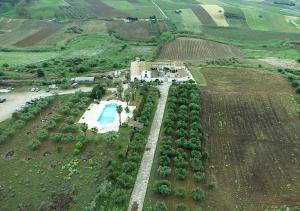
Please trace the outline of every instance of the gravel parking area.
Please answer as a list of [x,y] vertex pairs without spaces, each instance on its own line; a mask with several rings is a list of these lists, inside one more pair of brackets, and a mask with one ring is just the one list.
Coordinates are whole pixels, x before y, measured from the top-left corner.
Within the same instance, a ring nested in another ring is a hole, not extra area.
[[[41,91],[37,92],[17,92],[1,93],[0,97],[2,98],[6,98],[6,102],[2,103],[0,103],[0,122],[5,120],[11,117],[12,114],[16,109],[18,107],[30,100],[37,97],[45,97],[50,96],[54,94],[54,92],[50,92]],[[83,87],[79,88],[70,90],[60,91],[56,92],[60,95],[69,94],[75,93],[75,92],[80,90],[84,92],[89,92],[93,88],[89,87]]]

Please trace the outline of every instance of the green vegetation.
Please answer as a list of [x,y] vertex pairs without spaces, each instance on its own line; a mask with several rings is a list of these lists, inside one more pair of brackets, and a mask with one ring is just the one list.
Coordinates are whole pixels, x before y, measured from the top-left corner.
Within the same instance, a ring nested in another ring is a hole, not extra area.
[[[168,201],[171,200],[173,204],[182,202],[183,198],[190,197],[197,201],[202,201],[204,196],[203,192],[199,192],[200,188],[195,188],[191,197],[188,195],[193,187],[198,187],[204,180],[204,169],[203,164],[207,158],[207,154],[201,146],[203,141],[200,120],[200,99],[198,87],[194,84],[186,84],[174,85],[170,88],[163,120],[163,132],[159,141],[158,152],[157,150],[149,184],[153,186],[153,190],[148,188],[146,199],[146,207],[150,207],[150,203],[157,200],[155,199],[164,200],[161,196],[168,197]],[[186,205],[188,209],[193,210],[198,205],[193,203]],[[168,205],[168,209],[176,209],[175,205]]]
[[[94,199],[86,208],[87,210],[100,209],[126,209],[128,205],[129,199],[134,183],[134,179],[136,176],[138,171],[138,167],[142,157],[145,145],[146,139],[148,135],[153,117],[157,102],[158,97],[158,93],[156,89],[145,85],[140,87],[135,87],[137,90],[140,97],[142,97],[140,105],[135,113],[134,119],[135,119],[144,124],[144,128],[142,130],[134,131],[132,130],[126,137],[128,145],[125,151],[120,152],[117,158],[109,160],[107,164],[107,174],[101,180],[98,186],[99,191],[105,188],[102,187],[105,186],[106,194],[102,191],[97,192]],[[165,193],[169,191],[163,186],[161,190]]]
[[204,76],[201,72],[201,68],[195,67],[194,66],[190,67],[190,69],[191,73],[198,85],[202,86],[206,86],[207,83]]

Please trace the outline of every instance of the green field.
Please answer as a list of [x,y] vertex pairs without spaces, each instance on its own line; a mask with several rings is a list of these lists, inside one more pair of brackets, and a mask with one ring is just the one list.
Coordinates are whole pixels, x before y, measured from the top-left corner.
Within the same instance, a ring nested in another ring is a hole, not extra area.
[[206,80],[204,76],[201,71],[201,68],[192,66],[191,68],[190,66],[190,69],[191,73],[195,80],[198,85],[202,86],[206,86],[207,84]]
[[273,12],[269,11],[251,8],[245,8],[241,9],[244,11],[246,17],[247,23],[251,29],[256,30],[268,31],[283,32],[300,32],[300,30],[298,29],[294,26],[286,21],[284,16],[278,13]]
[[155,46],[136,45],[132,45],[131,42],[116,40],[107,35],[89,35],[85,36],[79,36],[72,39],[67,43],[65,50],[61,50],[45,52],[18,51],[6,52],[0,52],[0,66],[4,64],[8,64],[11,66],[27,65],[25,64],[35,63],[48,60],[55,58],[64,59],[81,57],[102,59],[102,68],[112,68],[115,64],[117,68],[118,67],[123,67],[127,66],[129,61],[133,59],[137,56],[149,60],[153,58],[155,50]]

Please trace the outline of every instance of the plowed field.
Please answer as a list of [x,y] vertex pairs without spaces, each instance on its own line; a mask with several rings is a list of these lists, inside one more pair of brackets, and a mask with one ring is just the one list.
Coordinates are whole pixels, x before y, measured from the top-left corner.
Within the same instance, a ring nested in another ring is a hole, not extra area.
[[228,45],[213,42],[199,39],[187,38],[178,38],[166,44],[162,49],[159,58],[161,60],[199,60],[212,59],[223,58],[238,57],[242,56],[242,52],[239,48]]
[[207,182],[215,181],[217,185],[216,189],[206,192],[205,210],[272,210],[276,207],[294,207],[300,205],[300,118],[296,115],[294,105],[291,101],[292,90],[288,82],[278,75],[247,70],[235,70],[216,68],[209,68],[203,70],[208,86],[202,88],[202,117],[204,132],[207,140],[206,147],[209,151],[210,159],[206,168],[206,176]]

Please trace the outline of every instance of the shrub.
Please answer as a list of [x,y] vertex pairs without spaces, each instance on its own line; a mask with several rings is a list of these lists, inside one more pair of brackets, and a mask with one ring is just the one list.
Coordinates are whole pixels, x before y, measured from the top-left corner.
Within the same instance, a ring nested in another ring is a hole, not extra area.
[[117,189],[114,191],[113,192],[111,196],[114,203],[118,204],[122,204],[126,201],[127,197],[127,194],[125,190],[121,189]]
[[70,116],[66,118],[65,121],[66,123],[70,124],[74,124],[75,123],[75,119],[71,116]]
[[170,175],[171,173],[171,168],[167,166],[159,166],[157,171],[158,175],[162,177],[166,177]]
[[175,211],[188,211],[189,209],[186,204],[182,203],[180,203],[175,206]]
[[76,141],[79,142],[83,143],[83,144],[87,142],[87,140],[86,136],[83,135],[79,135],[76,137]]
[[121,174],[117,179],[117,184],[121,187],[127,189],[128,189],[132,188],[134,184],[134,180],[133,177],[125,173]]
[[204,197],[204,193],[202,189],[197,187],[198,188],[193,188],[192,191],[192,198],[196,201],[200,202],[203,201]]
[[299,87],[299,82],[295,80],[292,82],[292,86],[295,88]]
[[160,155],[159,160],[160,165],[165,166],[169,165],[170,163],[170,158],[168,156],[164,155],[165,156],[161,156]]
[[55,133],[50,136],[50,140],[57,142],[61,142],[62,138],[62,134],[60,133]]
[[73,141],[73,137],[71,133],[65,133],[67,134],[63,134],[61,138],[61,141],[64,142],[69,142]]
[[165,202],[159,201],[157,202],[153,205],[153,209],[151,210],[156,211],[167,211],[168,210],[166,205]]
[[208,185],[208,189],[211,190],[212,190],[216,187],[216,183],[214,182],[210,182]]
[[300,94],[300,87],[296,88],[296,93],[299,94]]
[[54,114],[53,116],[52,114],[51,120],[54,120],[52,121],[57,122],[63,117],[59,114]]
[[194,174],[193,176],[197,183],[198,182],[203,182],[205,178],[205,174],[202,172],[199,171],[195,173]]
[[29,140],[28,147],[28,148],[32,150],[36,150],[41,146],[41,142],[37,140],[31,140],[30,142]]
[[92,90],[91,94],[90,96],[94,99],[98,99],[98,100],[102,98],[102,97],[105,93],[105,89],[100,85],[96,85]]
[[13,123],[13,128],[18,129],[20,129],[24,127],[25,126],[25,122],[22,120],[18,120]]
[[198,158],[193,158],[191,161],[191,165],[194,172],[199,171],[203,171],[204,168],[203,167],[201,160]]
[[57,153],[61,153],[63,149],[63,147],[61,146],[57,146],[56,149]]
[[171,183],[167,180],[158,180],[160,181],[155,181],[154,188],[156,192],[164,196],[166,196],[170,195],[172,190],[171,187]]
[[188,171],[186,169],[180,168],[176,168],[175,171],[175,175],[177,179],[181,180],[185,180],[188,174]]
[[188,166],[188,162],[185,161],[184,158],[180,157],[176,157],[175,160],[175,167],[178,168],[184,168]]
[[204,160],[208,160],[209,156],[209,153],[206,151],[204,151],[202,155],[202,159]]
[[180,188],[176,188],[175,191],[175,196],[180,197],[185,197],[186,195],[186,191],[184,187],[178,187]]
[[45,140],[48,136],[49,134],[47,130],[43,129],[41,131],[40,129],[37,133],[37,138],[43,140]]
[[77,142],[75,145],[75,149],[79,150],[80,151],[83,147],[84,146],[82,142]]
[[46,130],[50,130],[56,127],[56,123],[52,120],[50,120],[46,122],[43,126],[43,128],[48,129]]

